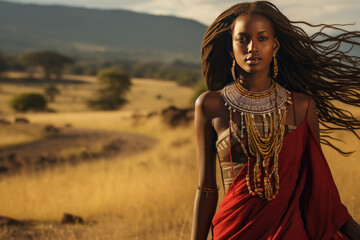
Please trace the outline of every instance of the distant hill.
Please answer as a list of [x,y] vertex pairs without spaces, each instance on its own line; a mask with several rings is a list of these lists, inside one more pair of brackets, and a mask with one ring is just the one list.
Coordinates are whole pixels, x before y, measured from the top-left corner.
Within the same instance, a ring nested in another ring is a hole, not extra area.
[[202,39],[207,27],[201,23],[191,20],[168,16],[161,16],[139,13],[123,10],[102,10],[52,5],[41,5],[12,3],[0,1],[0,52],[19,53],[40,49],[51,49],[82,57],[101,57],[122,58],[127,57],[140,59],[158,59],[179,58],[185,60],[199,61],[200,49]]

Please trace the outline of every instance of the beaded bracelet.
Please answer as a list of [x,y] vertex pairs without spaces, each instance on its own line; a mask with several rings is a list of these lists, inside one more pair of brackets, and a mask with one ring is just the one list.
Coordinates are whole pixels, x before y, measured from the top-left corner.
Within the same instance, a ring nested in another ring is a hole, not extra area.
[[202,187],[198,185],[197,184],[197,189],[202,192],[205,192],[206,194],[206,198],[208,197],[208,193],[217,193],[219,190],[220,189],[218,185],[217,186],[216,188],[210,188]]

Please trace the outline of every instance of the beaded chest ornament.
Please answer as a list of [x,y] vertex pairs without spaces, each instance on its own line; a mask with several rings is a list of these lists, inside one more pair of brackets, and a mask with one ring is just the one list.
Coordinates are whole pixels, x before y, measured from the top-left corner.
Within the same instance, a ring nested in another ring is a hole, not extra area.
[[[248,189],[250,194],[269,201],[273,200],[276,196],[279,190],[279,186],[280,182],[278,170],[278,156],[282,146],[285,129],[286,113],[286,108],[285,103],[291,104],[291,98],[287,96],[289,92],[273,80],[270,89],[260,92],[253,92],[246,89],[241,85],[240,81],[229,83],[222,91],[222,95],[226,105],[230,111],[229,132],[229,140],[230,158],[232,164],[230,134],[240,143],[243,153],[248,157],[246,181]],[[255,116],[262,116],[264,133],[265,134],[261,135],[255,124]],[[232,112],[240,112],[240,124],[237,124],[232,121]],[[253,171],[253,180],[250,179],[250,162],[253,157],[255,160]],[[244,140],[245,130],[247,135],[248,149],[245,148]]]

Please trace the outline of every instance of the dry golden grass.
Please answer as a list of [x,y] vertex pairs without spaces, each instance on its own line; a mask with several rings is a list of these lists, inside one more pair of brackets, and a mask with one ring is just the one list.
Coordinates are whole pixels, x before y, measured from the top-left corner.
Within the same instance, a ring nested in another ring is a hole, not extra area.
[[[0,181],[0,195],[5,197],[0,199],[0,215],[21,219],[32,219],[44,221],[59,220],[65,211],[82,216],[88,221],[97,220],[96,227],[86,225],[73,230],[56,229],[58,236],[64,236],[59,239],[76,239],[71,237],[78,230],[83,239],[87,239],[87,234],[91,235],[90,239],[189,239],[193,197],[197,173],[192,128],[184,127],[173,130],[163,125],[159,116],[146,119],[133,120],[134,110],[125,109],[138,109],[137,113],[144,113],[173,104],[180,107],[189,106],[192,90],[169,82],[151,80],[135,79],[133,88],[128,97],[131,102],[121,111],[83,112],[87,109],[79,105],[80,96],[90,96],[94,88],[89,77],[89,84],[75,85],[59,86],[63,93],[51,107],[63,113],[41,113],[13,114],[9,111],[2,109],[7,119],[12,121],[16,117],[25,117],[35,124],[53,124],[59,126],[70,124],[74,127],[127,131],[149,135],[158,139],[159,143],[151,150],[134,156],[100,160],[92,163],[85,163],[74,166],[66,165],[50,170],[34,173],[26,173],[5,178]],[[5,97],[18,92],[33,91],[42,91],[41,87],[28,85],[19,87],[11,85],[1,84],[1,91],[9,93]],[[16,142],[16,133],[4,132],[11,141]],[[45,224],[42,228],[49,230],[49,226]],[[44,232],[43,238],[50,238]]]
[[[84,226],[62,227],[45,224],[39,228],[55,231],[59,239],[174,239],[189,239],[191,226],[192,209],[197,179],[197,163],[193,129],[192,125],[173,129],[163,125],[159,116],[133,120],[131,108],[120,111],[100,112],[75,112],[15,114],[27,118],[33,123],[49,123],[60,126],[70,123],[74,127],[91,128],[133,132],[148,135],[158,139],[158,144],[150,150],[127,157],[104,159],[96,162],[79,164],[74,166],[64,165],[53,169],[35,173],[26,173],[2,179],[0,183],[0,215],[22,219],[55,220],[59,221],[64,211],[83,216],[88,223]],[[358,151],[349,158],[342,157],[325,146],[324,150],[343,201],[355,219],[360,220],[360,193],[357,189],[360,184],[360,152]],[[133,93],[139,98],[146,95],[149,102],[132,104],[145,112],[150,110],[152,105],[156,106],[156,93],[146,91],[163,82],[143,82],[139,81],[140,85],[136,88],[134,83]],[[349,144],[341,146],[348,150],[360,150],[360,141],[347,133],[338,132],[333,135],[344,140]],[[165,83],[163,89],[171,89],[166,94],[183,98],[184,103],[188,102],[191,94],[187,95]],[[44,234],[40,239],[48,239],[49,235]],[[356,109],[349,109],[359,116]],[[16,115],[8,115],[9,120]],[[74,109],[72,105],[68,109]]]
[[[135,131],[153,135],[160,141],[155,148],[131,157],[118,159],[106,159],[90,164],[86,163],[75,166],[65,166],[34,174],[17,175],[4,179],[0,182],[0,195],[5,197],[0,198],[0,215],[23,219],[58,220],[64,212],[70,212],[84,217],[88,220],[97,219],[102,225],[104,220],[111,229],[112,234],[108,239],[163,239],[188,239],[189,235],[192,209],[192,205],[197,173],[196,167],[195,150],[192,127],[183,127],[172,130],[166,127],[161,127],[161,120],[158,116],[151,121],[147,121],[134,127]],[[101,125],[96,124],[96,118],[100,115],[94,114],[94,124],[86,127],[107,128],[109,124],[114,126],[118,124],[117,118],[108,113]],[[53,123],[61,123],[69,121],[66,114],[64,120],[60,114]],[[122,120],[131,126],[133,120],[125,116]],[[115,221],[107,222],[107,216],[117,216]],[[103,235],[103,229],[99,228],[94,234],[99,236]],[[37,122],[35,117],[29,116],[31,122]],[[159,131],[151,132],[152,127]],[[72,122],[73,126],[77,126],[77,122]],[[119,113],[113,112],[115,116]],[[79,120],[79,116],[75,119]]]

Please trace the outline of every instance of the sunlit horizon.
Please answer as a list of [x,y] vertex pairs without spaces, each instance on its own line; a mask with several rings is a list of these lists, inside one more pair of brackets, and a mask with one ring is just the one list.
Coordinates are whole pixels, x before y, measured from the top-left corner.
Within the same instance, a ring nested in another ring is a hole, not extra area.
[[[166,15],[173,16],[195,20],[203,24],[208,25],[222,12],[234,4],[246,1],[236,1],[232,0],[224,2],[209,0],[182,0],[178,1],[172,0],[136,0],[132,1],[120,0],[107,0],[103,1],[87,0],[74,1],[70,0],[4,0],[8,2],[29,4],[52,5],[56,5],[91,8],[111,10],[118,9],[129,10],[137,12],[159,15]],[[314,24],[325,23],[331,24],[335,23],[346,24],[357,24],[350,28],[359,29],[360,17],[358,13],[360,10],[360,2],[356,0],[346,0],[341,2],[333,0],[327,1],[323,0],[315,1],[306,0],[301,2],[291,2],[284,0],[271,1],[291,20],[296,21],[307,21]]]

